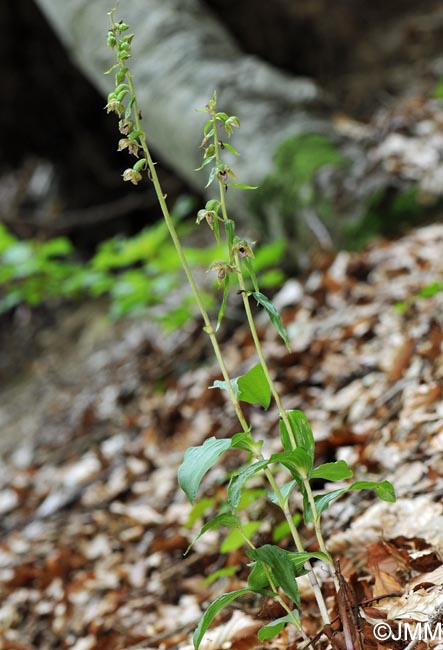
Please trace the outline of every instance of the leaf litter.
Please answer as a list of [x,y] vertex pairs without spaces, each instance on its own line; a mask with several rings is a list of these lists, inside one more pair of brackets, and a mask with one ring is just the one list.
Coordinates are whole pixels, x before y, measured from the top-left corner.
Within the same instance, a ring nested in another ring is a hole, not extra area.
[[[219,552],[219,531],[208,531],[185,558],[184,553],[214,505],[226,499],[226,474],[242,460],[232,451],[203,480],[196,498],[206,497],[201,513],[192,519],[192,508],[178,488],[176,474],[185,449],[212,436],[225,439],[239,430],[221,391],[208,390],[220,377],[198,323],[169,338],[162,337],[151,323],[133,322],[117,328],[98,342],[80,336],[67,355],[62,344],[49,363],[43,357],[34,362],[34,381],[40,383],[44,406],[36,409],[31,436],[28,431],[29,419],[18,408],[14,424],[14,444],[0,462],[0,649],[5,650],[100,650],[165,649],[187,650],[204,605],[223,592],[246,587],[241,567],[247,559],[243,548]],[[375,621],[425,620],[440,612],[442,595],[443,493],[443,291],[420,296],[423,288],[441,279],[443,271],[443,225],[432,225],[414,232],[396,242],[376,242],[360,254],[341,253],[321,259],[303,282],[290,280],[277,297],[292,344],[289,353],[264,320],[260,327],[265,351],[288,408],[302,408],[312,425],[319,463],[345,459],[353,466],[356,480],[391,480],[397,489],[398,503],[377,502],[372,496],[352,493],[325,512],[324,529],[329,548],[336,558],[355,609],[335,601],[331,588],[329,601],[334,615],[350,617],[356,612],[361,648],[385,648],[372,632]],[[283,615],[274,604],[252,594],[222,612],[200,646],[207,650],[303,647],[290,627],[273,640],[260,642],[255,634],[260,625]],[[241,327],[223,342],[226,361],[235,376],[256,364],[248,331]],[[280,523],[274,509],[264,502],[259,478],[249,483],[254,520],[264,519],[258,533],[263,543],[272,542],[272,529]],[[248,407],[254,427],[265,432],[267,452],[280,452],[277,411]],[[308,632],[314,638],[320,628],[312,595],[302,578],[300,587]],[[313,642],[315,648],[341,648],[340,623],[336,621],[331,632]],[[316,551],[309,528],[302,530],[309,551]],[[204,579],[219,573],[213,582]]]

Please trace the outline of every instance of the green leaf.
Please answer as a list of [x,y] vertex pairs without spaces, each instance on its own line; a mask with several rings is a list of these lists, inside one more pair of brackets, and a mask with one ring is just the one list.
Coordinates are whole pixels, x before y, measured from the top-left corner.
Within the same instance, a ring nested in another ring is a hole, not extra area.
[[228,118],[228,115],[224,112],[217,112],[215,116],[217,119],[217,120],[225,122]]
[[202,479],[205,474],[217,461],[220,455],[230,448],[231,444],[231,439],[218,439],[211,437],[204,442],[201,446],[188,448],[185,454],[184,459],[178,470],[178,481],[181,488],[185,493],[190,501],[193,503],[199,486]]
[[258,284],[254,268],[254,262],[251,258],[247,257],[242,260],[242,263],[246,269],[249,276],[252,282],[254,289],[254,291],[258,292],[259,290]]
[[204,514],[208,509],[214,507],[215,502],[214,498],[203,498],[196,502],[192,508],[188,516],[185,526],[187,528],[191,528]]
[[295,573],[298,577],[303,575],[307,572],[304,566],[306,562],[312,559],[318,559],[330,564],[331,560],[325,553],[319,551],[317,552],[289,552],[289,557],[293,566]]
[[257,521],[251,521],[253,522],[248,522],[242,526],[242,532],[237,529],[231,531],[226,537],[221,545],[220,550],[223,553],[230,553],[242,547],[246,543],[244,535],[249,539],[250,539],[261,526],[261,522]]
[[[349,486],[323,494],[315,496],[314,499],[316,505],[317,515],[320,516],[323,511],[327,509],[332,501],[340,497],[350,491],[359,490],[373,490],[380,499],[390,502],[396,502],[395,489],[389,481],[383,481],[379,482],[373,481],[357,481]],[[310,506],[306,502],[304,515],[306,522],[312,522],[314,518]]]
[[[263,642],[272,638],[278,635],[283,629],[287,623],[293,623],[293,621],[289,614],[274,620],[265,625],[258,631],[257,635],[259,640]],[[299,615],[296,609],[292,613],[297,619],[299,622]]]
[[315,478],[320,478],[332,481],[337,481],[350,478],[354,475],[345,460],[340,460],[335,462],[325,463],[313,469],[310,475],[310,479]]
[[53,257],[64,257],[72,253],[74,249],[71,243],[67,238],[63,237],[59,237],[48,241],[41,245],[39,252],[39,257],[47,259]]
[[226,142],[223,142],[223,148],[227,150],[233,154],[237,156],[241,155],[239,153],[233,146]]
[[208,181],[205,187],[205,189],[211,185],[215,178],[217,173],[217,168],[215,167],[214,166],[211,170]]
[[[283,485],[280,489],[283,499],[287,502],[291,492],[296,485],[297,485],[297,481],[293,480]],[[276,495],[273,491],[268,492],[268,497],[271,502],[277,505],[280,505]]]
[[212,573],[202,581],[204,585],[210,585],[216,581],[220,578],[225,577],[229,577],[234,575],[239,567],[235,565],[224,567]]
[[290,451],[274,454],[269,459],[271,463],[277,462],[285,466],[289,470],[296,480],[301,480],[307,478],[312,467],[312,462],[307,452],[301,448],[297,448],[297,449]]
[[215,530],[223,526],[231,528],[239,528],[241,524],[240,520],[236,516],[229,513],[223,513],[218,515],[203,525],[199,532],[192,540],[185,552],[186,556],[190,549],[198,540],[204,534],[209,530]]
[[259,592],[266,588],[269,584],[269,580],[265,570],[262,562],[257,561],[252,564],[252,569],[248,577],[248,585],[251,589],[251,590]]
[[239,377],[237,383],[239,390],[239,400],[253,404],[258,403],[266,409],[269,407],[271,400],[271,393],[269,385],[260,362],[254,366],[245,374]]
[[235,189],[250,190],[254,190],[258,189],[258,186],[252,186],[239,183],[227,183],[227,187],[233,188]]
[[[260,364],[255,364],[248,372],[241,376],[231,379],[231,385],[238,399],[252,404],[259,403],[266,409],[270,406],[271,394],[269,386],[262,368]],[[213,385],[209,387],[210,389],[217,388],[227,391],[227,382],[220,380],[216,380]]]
[[436,281],[423,287],[419,290],[418,294],[420,297],[429,298],[434,296],[438,293],[443,290],[443,283],[439,281]]
[[228,501],[233,511],[237,509],[241,498],[241,494],[243,486],[247,480],[269,464],[269,459],[259,461],[241,470],[236,474],[232,476],[228,488]]
[[248,431],[234,434],[231,440],[231,448],[237,448],[242,449],[250,453],[255,454],[260,452],[262,446],[264,441],[260,440],[256,442],[252,437],[251,433]]
[[241,589],[223,594],[213,601],[206,610],[194,633],[193,640],[195,650],[198,650],[203,637],[205,633],[214,619],[218,612],[228,605],[234,600],[250,592],[250,589]]
[[385,501],[390,502],[395,502],[396,500],[395,490],[393,486],[389,481],[385,480],[380,482],[368,481],[357,481],[352,484],[350,488],[352,490],[364,490],[366,489],[373,490],[379,498]]
[[261,292],[255,291],[251,295],[257,302],[263,306],[267,313],[272,323],[283,340],[289,351],[290,347],[290,344],[288,336],[286,331],[283,325],[279,314],[277,310],[271,301],[263,294]]
[[228,220],[224,222],[225,229],[226,233],[226,243],[227,247],[230,252],[230,260],[232,263],[232,251],[234,243],[235,233],[235,222],[229,218]]
[[[296,444],[296,448],[301,448],[307,452],[312,464],[313,464],[315,452],[315,442],[311,427],[304,413],[299,410],[291,410],[286,412]],[[280,430],[283,446],[285,450],[291,450],[292,448],[288,432],[283,421],[281,421]]]
[[[348,492],[350,488],[346,486],[346,488],[337,489],[327,493],[315,496],[314,499],[316,505],[317,515],[320,516],[322,512],[328,508],[330,503],[337,498]],[[309,503],[305,502],[304,513],[304,518],[306,523],[315,521],[314,520],[313,514]]]
[[[231,277],[230,273],[227,273],[224,280],[224,289],[222,302],[220,308],[217,319],[216,329],[215,331],[217,332],[220,326],[226,310],[227,302],[229,294],[230,281]],[[217,227],[217,234],[218,232],[218,225]],[[216,221],[214,224],[215,225]]]
[[272,574],[277,583],[291,600],[299,606],[300,602],[298,587],[295,579],[293,563],[290,558],[291,553],[277,546],[266,544],[261,547],[256,549],[248,549],[247,554],[251,559],[260,561],[267,565],[271,568]]
[[204,159],[200,167],[195,169],[196,172],[200,171],[209,164],[215,160],[215,154],[213,155],[211,155]]

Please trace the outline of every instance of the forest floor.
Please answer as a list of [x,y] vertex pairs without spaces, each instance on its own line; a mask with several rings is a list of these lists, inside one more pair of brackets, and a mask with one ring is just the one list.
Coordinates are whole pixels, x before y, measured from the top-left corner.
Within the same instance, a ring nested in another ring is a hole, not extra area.
[[[221,532],[207,532],[184,557],[188,544],[226,496],[226,473],[247,460],[229,452],[208,474],[198,496],[205,497],[200,518],[190,521],[191,506],[177,486],[177,469],[188,446],[201,444],[208,436],[228,437],[239,429],[222,392],[207,389],[220,376],[198,322],[165,337],[147,320],[109,325],[100,306],[85,305],[61,315],[56,326],[38,332],[39,352],[23,373],[0,389],[3,458],[0,462],[0,650],[187,650],[192,648],[192,633],[205,606],[219,594],[245,586],[245,548],[220,551]],[[443,274],[443,225],[433,225],[417,230],[395,242],[376,242],[361,253],[340,253],[317,264],[303,281],[289,280],[274,299],[281,308],[293,349],[288,352],[265,321],[258,317],[264,348],[287,408],[303,409],[314,430],[318,463],[345,458],[359,480],[391,480],[397,492],[397,503],[378,502],[372,493],[355,493],[333,504],[324,515],[324,534],[349,588],[343,602],[337,603],[331,586],[325,585],[334,624],[327,636],[315,637],[322,630],[310,588],[300,579],[304,625],[316,648],[345,648],[341,624],[351,623],[356,648],[405,648],[405,639],[377,638],[376,623],[388,623],[395,635],[400,621],[440,622],[442,616],[443,550],[443,292],[437,290]],[[282,614],[264,598],[248,598],[222,611],[200,647],[204,650],[227,648],[238,650],[302,648],[304,644],[289,627],[273,640],[261,643],[255,633],[265,623]],[[237,376],[256,361],[248,329],[241,325],[222,342],[227,365]],[[278,511],[265,500],[259,479],[250,481],[251,517],[262,523],[256,535],[262,543],[273,542],[272,531],[280,522]],[[274,407],[266,411],[248,406],[248,415],[270,451],[279,451],[278,415]],[[317,550],[311,528],[299,526],[308,550]],[[443,637],[429,644],[443,649]],[[289,537],[278,542],[290,548]]]

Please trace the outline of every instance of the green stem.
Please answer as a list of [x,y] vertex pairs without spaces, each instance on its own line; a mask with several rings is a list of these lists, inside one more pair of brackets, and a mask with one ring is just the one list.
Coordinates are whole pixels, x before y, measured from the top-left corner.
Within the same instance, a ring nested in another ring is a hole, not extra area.
[[[173,221],[170,215],[166,202],[166,198],[162,190],[158,177],[154,163],[151,156],[141,124],[139,111],[131,73],[127,69],[126,76],[131,95],[134,99],[133,106],[133,112],[136,129],[142,131],[140,140],[150,173],[150,177],[153,184],[160,207],[171,237],[188,280],[205,325],[204,329],[210,338],[212,346],[224,380],[226,385],[226,388],[238,419],[244,431],[249,431],[250,429],[231,384],[230,377],[224,362],[220,347],[216,338],[215,332],[206,309],[202,300],[201,295],[186,258]],[[122,66],[124,62],[120,62]]]
[[[264,472],[276,496],[280,507],[283,512],[296,547],[299,552],[304,552],[304,548],[297,529],[295,525],[287,503],[280,490],[270,469],[265,467]],[[322,592],[315,573],[309,560],[305,562],[304,567],[308,572],[310,581],[319,609],[322,619],[324,625],[330,624],[330,618]],[[330,557],[328,553],[326,552],[327,556]]]
[[[277,587],[274,581],[270,570],[268,566],[264,563],[262,563],[263,568],[268,580],[270,587],[274,594],[275,598],[286,612],[291,619],[291,621],[297,628],[302,634],[305,640],[309,640],[307,636],[304,632],[302,627],[299,621],[295,616],[292,611],[285,602],[280,595]],[[243,538],[246,543],[251,549],[256,550],[256,547],[246,535],[244,532],[242,527],[239,528],[240,532]]]

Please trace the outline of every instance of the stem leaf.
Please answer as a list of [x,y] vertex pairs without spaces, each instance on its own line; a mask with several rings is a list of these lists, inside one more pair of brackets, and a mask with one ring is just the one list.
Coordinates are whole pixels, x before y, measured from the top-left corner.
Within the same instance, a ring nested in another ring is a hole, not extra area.
[[254,366],[245,374],[239,377],[238,378],[237,383],[239,390],[239,400],[252,404],[258,403],[266,409],[268,409],[271,401],[271,393],[269,385],[260,362]]
[[181,488],[192,503],[194,502],[198,488],[202,479],[205,474],[217,461],[220,455],[230,448],[231,444],[231,439],[218,439],[211,437],[200,446],[187,448],[183,461],[178,470],[178,481]]
[[188,547],[185,552],[185,556],[189,552],[190,548],[194,545],[201,536],[209,530],[215,530],[223,526],[231,528],[239,528],[241,525],[240,521],[235,515],[228,513],[222,513],[213,518],[205,524],[203,526],[198,533],[193,539]]
[[258,186],[252,186],[239,183],[226,183],[227,187],[236,189],[247,190],[253,190],[258,189]]
[[227,150],[231,153],[237,156],[240,156],[239,152],[238,152],[233,146],[226,142],[223,142],[223,148]]
[[234,600],[251,591],[250,589],[244,588],[223,594],[217,598],[209,605],[198,625],[194,633],[193,640],[195,650],[198,650],[199,646],[205,633],[219,611],[228,605]]
[[[312,430],[305,414],[299,410],[291,410],[286,412],[296,443],[296,447],[305,450],[311,460],[311,469],[314,460],[315,448],[315,442]],[[292,450],[289,433],[287,432],[285,423],[281,420],[280,425],[280,430],[283,447],[286,451]]]
[[291,473],[296,480],[301,481],[308,475],[312,467],[312,460],[306,451],[300,447],[294,450],[275,454],[270,457],[270,462],[277,462],[285,466]]
[[235,511],[239,505],[243,486],[247,480],[269,464],[269,459],[259,461],[241,470],[236,474],[232,476],[228,488],[228,501],[232,510]]
[[[395,502],[396,500],[394,488],[390,482],[385,480],[380,482],[372,481],[357,481],[349,486],[323,494],[314,497],[318,516],[320,516],[323,511],[327,509],[332,501],[340,497],[350,491],[357,490],[373,490],[379,498],[388,502]],[[304,514],[305,522],[313,522],[314,518],[309,503],[305,500],[305,510]]]
[[[268,640],[278,635],[283,629],[287,623],[293,623],[291,617],[288,613],[286,616],[273,620],[261,628],[260,629],[257,634],[258,638],[261,642]],[[299,614],[297,610],[293,610],[292,614],[299,622]]]
[[248,549],[247,554],[251,559],[260,561],[269,566],[277,583],[291,600],[300,607],[300,600],[298,588],[295,577],[293,564],[290,558],[291,553],[277,546],[266,544],[256,549]]
[[310,478],[320,478],[332,481],[337,481],[350,478],[354,475],[345,460],[338,460],[340,461],[325,463],[313,469],[310,474]]
[[[216,332],[218,331],[225,313],[229,294],[230,281],[231,277],[229,273],[225,277],[224,282],[224,286],[223,297],[217,319],[217,322],[215,330]],[[218,234],[218,222],[214,222],[217,223],[217,232]]]
[[254,299],[265,309],[272,323],[283,340],[289,351],[290,347],[290,344],[288,336],[286,331],[283,325],[279,314],[277,310],[273,304],[265,295],[258,291],[256,291],[251,294]]

